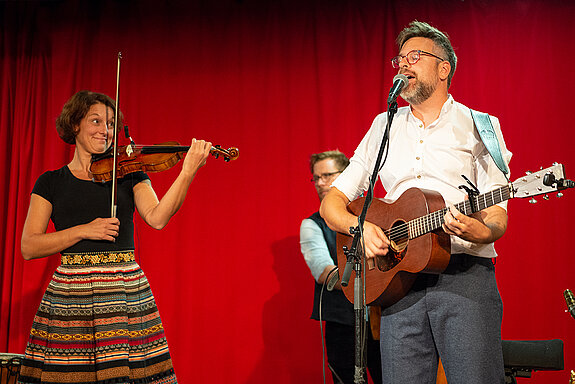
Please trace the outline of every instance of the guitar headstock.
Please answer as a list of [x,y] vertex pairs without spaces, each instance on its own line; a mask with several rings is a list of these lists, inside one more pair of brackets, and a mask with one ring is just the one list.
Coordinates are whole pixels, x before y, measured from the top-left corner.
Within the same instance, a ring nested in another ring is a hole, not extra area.
[[[527,172],[525,176],[517,179],[512,183],[513,197],[520,198],[524,198],[556,192],[571,186],[565,182],[572,182],[569,180],[565,180],[564,168],[562,164],[555,163],[550,167],[534,172]],[[533,199],[529,202],[535,203],[537,201]],[[558,198],[562,196],[562,194],[558,194]]]

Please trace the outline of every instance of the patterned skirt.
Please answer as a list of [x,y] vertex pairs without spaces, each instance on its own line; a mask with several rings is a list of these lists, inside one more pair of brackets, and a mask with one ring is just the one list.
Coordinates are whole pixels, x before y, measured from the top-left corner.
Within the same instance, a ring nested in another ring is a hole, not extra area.
[[19,383],[26,384],[37,383],[50,384],[71,383],[94,384],[110,384],[177,383],[162,324],[148,281],[134,258],[134,252],[117,252],[119,253],[62,255],[62,263],[55,272],[35,316],[20,373]]

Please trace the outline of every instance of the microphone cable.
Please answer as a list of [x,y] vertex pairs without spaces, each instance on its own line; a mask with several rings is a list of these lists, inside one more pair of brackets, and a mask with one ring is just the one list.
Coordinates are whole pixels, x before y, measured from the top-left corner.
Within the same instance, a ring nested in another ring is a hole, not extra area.
[[[324,281],[320,292],[319,309],[319,318],[321,339],[322,351],[322,364],[323,384],[326,384],[326,369],[325,371],[326,363],[325,358],[326,354],[326,350],[324,333],[323,324],[322,314],[323,302],[323,293],[327,283],[330,279],[330,276],[334,273],[338,271],[338,267],[335,267],[329,272]],[[343,383],[337,374],[331,366],[329,366],[330,369],[339,380],[343,384]]]

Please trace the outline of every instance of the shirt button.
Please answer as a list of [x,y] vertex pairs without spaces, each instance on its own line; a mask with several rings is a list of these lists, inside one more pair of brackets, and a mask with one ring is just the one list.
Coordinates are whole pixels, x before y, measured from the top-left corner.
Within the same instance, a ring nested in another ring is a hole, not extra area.
[[421,175],[417,175],[417,179],[420,179],[421,177]]
[[423,140],[420,140],[419,143],[423,143]]
[[420,123],[419,128],[423,128],[423,125],[421,124]]
[[416,157],[416,160],[420,160],[420,157]]

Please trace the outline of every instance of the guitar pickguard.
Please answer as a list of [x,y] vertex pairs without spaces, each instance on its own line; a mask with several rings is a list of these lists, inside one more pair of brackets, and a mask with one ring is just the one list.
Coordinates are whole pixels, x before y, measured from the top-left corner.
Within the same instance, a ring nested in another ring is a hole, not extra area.
[[408,240],[407,233],[403,235],[394,234],[394,230],[400,226],[405,224],[405,221],[401,220],[397,220],[392,226],[391,230],[389,231],[390,235],[390,244],[388,253],[384,256],[377,256],[377,264],[379,271],[386,272],[392,269],[403,260],[406,255],[407,251]]

